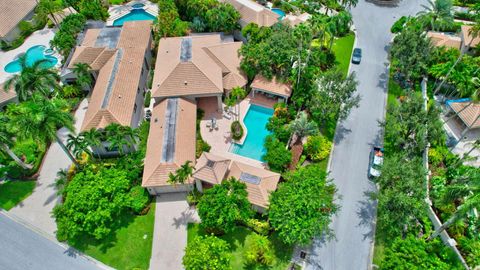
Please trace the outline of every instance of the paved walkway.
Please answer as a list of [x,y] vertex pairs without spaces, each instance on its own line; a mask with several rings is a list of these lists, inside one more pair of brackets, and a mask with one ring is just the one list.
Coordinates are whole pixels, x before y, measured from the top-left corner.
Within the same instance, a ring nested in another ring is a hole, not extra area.
[[[66,169],[70,166],[71,162],[67,156],[60,147],[58,143],[52,143],[46,154],[37,180],[37,184],[32,194],[18,205],[9,211],[11,213],[50,235],[55,235],[56,227],[55,221],[51,213],[53,208],[59,201],[54,184],[57,172],[61,169]],[[75,114],[75,125],[76,131],[80,129],[87,108],[88,102],[84,98]],[[58,134],[65,142],[68,132],[64,127],[58,131]]]
[[[37,31],[33,33],[29,36],[21,46],[16,49],[9,51],[5,52],[0,50],[0,83],[4,82],[13,75],[4,71],[5,66],[16,58],[19,54],[24,53],[31,47],[38,45],[43,45],[50,48],[49,42],[53,39],[55,33],[54,33],[53,29],[45,28],[45,29]],[[58,65],[60,65],[61,61],[59,58]],[[58,59],[59,55],[55,55]]]
[[183,270],[182,260],[187,241],[187,223],[197,222],[200,220],[195,210],[190,209],[186,201],[186,193],[170,193],[157,196],[156,200],[154,232],[152,254],[150,262],[150,269],[155,270]]

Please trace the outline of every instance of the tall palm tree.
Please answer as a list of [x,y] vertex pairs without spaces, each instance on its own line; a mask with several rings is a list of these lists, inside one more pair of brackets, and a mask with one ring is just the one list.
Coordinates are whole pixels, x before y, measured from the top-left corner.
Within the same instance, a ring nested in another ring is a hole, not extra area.
[[18,97],[19,101],[25,101],[35,93],[39,93],[45,96],[49,96],[52,89],[58,88],[58,81],[60,78],[58,74],[52,69],[42,67],[42,65],[48,61],[47,59],[37,61],[31,65],[28,64],[26,54],[18,58],[21,68],[20,73],[14,75],[9,79],[8,79],[4,85],[4,90],[9,91],[13,87]]
[[90,156],[92,156],[92,152],[90,151],[89,146],[86,141],[84,136],[81,134],[77,136],[75,136],[71,134],[69,134],[67,140],[67,147],[74,155],[77,159],[81,158],[82,154],[85,153],[89,155]]
[[[82,135],[87,146],[88,148],[89,146],[92,150],[97,147],[101,145],[101,141],[102,133],[95,128],[90,129],[90,130],[82,132],[81,135]],[[101,156],[97,153],[96,157],[99,158],[101,158]],[[93,153],[95,151],[91,151],[93,155]]]
[[59,23],[53,15],[56,11],[60,10],[60,5],[56,2],[58,1],[50,0],[36,0],[37,4],[37,7],[35,11],[37,15],[46,20],[48,17],[50,15],[56,27],[58,27]]
[[193,173],[194,167],[191,161],[187,161],[176,170],[175,174],[171,173],[169,173],[169,178],[167,182],[174,185],[178,184],[182,184],[189,183],[189,179],[190,180]]
[[16,111],[11,120],[13,125],[17,130],[20,137],[28,138],[32,138],[42,143],[55,140],[73,163],[77,166],[79,165],[76,160],[64,144],[62,140],[58,135],[57,132],[59,128],[63,127],[67,128],[70,132],[74,132],[74,119],[68,110],[68,106],[65,100],[54,98],[56,99],[49,100],[43,96],[39,95],[34,95],[32,100],[24,102],[19,104],[19,109]]
[[27,170],[32,168],[32,166],[22,161],[10,148],[13,144],[13,134],[7,129],[8,121],[7,117],[1,113],[0,118],[0,150],[10,156],[16,163],[18,165],[24,169]]
[[297,137],[297,140],[301,140],[303,137],[317,134],[319,129],[316,123],[312,121],[309,121],[308,118],[307,114],[303,111],[302,111],[295,120],[290,123],[289,127],[292,131]]
[[116,123],[112,123],[105,128],[106,135],[106,139],[110,144],[109,149],[118,149],[119,154],[123,155],[125,151],[124,151],[126,146],[129,150],[133,147],[136,142],[137,135],[135,130],[130,127],[120,125]]
[[73,72],[77,78],[76,81],[79,86],[83,88],[90,88],[92,84],[93,81],[91,73],[91,69],[89,65],[85,63],[76,63],[73,68]]
[[417,13],[422,18],[429,20],[431,25],[432,30],[435,31],[435,27],[439,21],[446,22],[453,22],[453,17],[452,10],[453,4],[451,0],[429,0],[427,5],[421,5],[425,9]]
[[434,239],[436,237],[455,222],[461,220],[465,218],[475,209],[480,209],[480,170],[476,169],[470,169],[472,170],[467,170],[466,174],[456,179],[455,182],[447,187],[447,191],[444,200],[450,202],[460,200],[463,202],[455,211],[450,218],[437,229],[428,237],[428,240]]
[[244,88],[239,87],[235,87],[230,91],[229,96],[232,105],[235,106],[237,112],[236,113],[237,120],[239,119],[240,115],[240,108],[239,104],[242,99],[245,98],[246,94],[246,92],[244,89]]

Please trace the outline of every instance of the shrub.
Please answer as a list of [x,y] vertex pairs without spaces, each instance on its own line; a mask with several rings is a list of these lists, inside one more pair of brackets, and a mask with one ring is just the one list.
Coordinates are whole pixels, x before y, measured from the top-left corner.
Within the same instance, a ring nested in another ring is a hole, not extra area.
[[137,214],[141,213],[144,208],[148,205],[150,198],[148,193],[145,188],[144,188],[140,186],[136,186],[131,189],[129,193],[130,201],[130,208]]
[[18,26],[21,32],[21,35],[25,37],[31,35],[29,34],[33,33],[34,29],[33,25],[29,22],[27,21],[21,21]]
[[258,263],[269,266],[273,264],[275,256],[274,253],[271,242],[269,240],[266,236],[255,234],[251,234],[246,237],[245,242],[245,247],[246,247],[244,255],[245,259],[248,264],[254,265]]
[[203,152],[209,152],[211,148],[211,146],[200,137],[196,142],[196,157],[199,158]]
[[243,136],[243,132],[244,134],[243,128],[239,121],[234,121],[231,125],[231,130],[232,138],[235,140],[240,140]]
[[403,28],[405,24],[409,17],[403,16],[395,22],[390,29],[391,33],[396,33],[400,32]]
[[306,154],[310,157],[309,158],[316,162],[323,160],[329,156],[332,145],[332,143],[323,136],[321,135],[315,135],[317,136],[312,136],[308,137],[305,147]]
[[144,103],[144,107],[148,108],[150,106],[151,100],[151,91],[147,91],[145,95]]
[[105,21],[109,16],[109,14],[107,10],[103,5],[100,0],[82,0],[79,5],[80,13],[84,15],[87,19],[100,20],[101,20]]
[[269,168],[273,171],[277,172],[281,172],[285,170],[288,165],[291,161],[292,157],[291,152],[287,149],[285,143],[281,142],[273,135],[269,135],[265,141],[266,154],[262,157],[268,164]]
[[66,59],[72,49],[76,44],[76,38],[79,32],[83,29],[86,19],[84,15],[80,14],[71,14],[66,17],[59,26],[59,30],[55,34],[54,38],[50,41],[50,45],[54,48]]
[[197,236],[187,245],[183,259],[183,264],[186,270],[202,270],[206,269],[211,270],[226,270],[231,269],[230,264],[231,256],[229,252],[229,245],[226,241],[214,236]]
[[73,85],[66,85],[62,88],[61,93],[62,97],[65,98],[72,98],[80,96],[81,92],[81,90],[77,87]]
[[188,193],[187,196],[187,201],[189,205],[197,205],[200,200],[202,197],[203,193],[199,192],[195,187],[193,190],[193,191]]
[[248,227],[259,234],[264,235],[268,235],[271,229],[269,222],[265,221],[257,220],[259,219],[251,218],[253,219],[248,219],[246,222],[246,226]]

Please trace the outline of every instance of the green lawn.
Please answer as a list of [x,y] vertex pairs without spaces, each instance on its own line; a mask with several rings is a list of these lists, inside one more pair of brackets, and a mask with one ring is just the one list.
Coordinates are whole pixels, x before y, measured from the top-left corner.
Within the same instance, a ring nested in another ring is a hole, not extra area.
[[26,198],[32,193],[34,188],[36,184],[36,181],[9,181],[0,185],[0,208],[7,210],[9,210]]
[[348,71],[352,52],[355,38],[355,36],[353,33],[337,39],[334,42],[333,47],[332,49],[335,55],[336,59],[338,63],[338,67],[344,72],[345,76],[348,74]]
[[[238,270],[242,269],[249,270],[261,270],[265,269],[274,270],[285,270],[288,266],[290,261],[293,248],[282,243],[279,238],[274,235],[270,236],[270,240],[271,240],[275,250],[275,264],[269,267],[257,265],[253,266],[245,264],[243,255],[245,251],[244,243],[246,236],[255,233],[247,228],[238,226],[232,233],[229,233],[222,236],[220,238],[226,241],[230,244],[232,257],[231,264],[232,269]],[[188,243],[198,235],[203,235],[207,234],[199,227],[199,224],[188,224]]]
[[119,223],[112,234],[102,241],[98,241],[90,237],[79,237],[78,239],[69,241],[69,244],[73,246],[88,255],[104,263],[117,269],[122,269],[129,270],[134,269],[139,270],[141,269],[148,270],[151,254],[155,212],[154,203],[152,203],[148,214],[143,216],[135,216],[127,212],[119,218]]

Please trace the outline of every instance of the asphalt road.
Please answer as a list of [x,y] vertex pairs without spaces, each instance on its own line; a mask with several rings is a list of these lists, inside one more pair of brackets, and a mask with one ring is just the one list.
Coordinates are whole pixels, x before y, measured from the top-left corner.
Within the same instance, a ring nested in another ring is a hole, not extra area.
[[389,30],[392,24],[403,15],[414,15],[422,9],[421,4],[425,4],[427,0],[402,0],[397,7],[382,7],[360,0],[357,6],[351,10],[357,34],[356,47],[362,48],[362,61],[360,65],[352,65],[350,70],[356,73],[359,84],[357,90],[361,97],[360,106],[352,110],[348,118],[337,126],[335,146],[331,162],[331,171],[330,175],[337,187],[340,197],[338,201],[341,207],[331,226],[335,235],[335,239],[316,239],[309,254],[307,265],[308,270],[316,269],[337,270],[367,269],[371,260],[372,242],[374,237],[375,203],[368,199],[367,193],[375,189],[373,183],[367,179],[367,175],[369,152],[373,144],[381,142],[381,131],[377,122],[384,119],[388,73],[388,61],[387,57],[389,46],[392,36]]
[[4,213],[0,213],[0,269],[17,270],[67,270],[90,270],[101,269],[95,264],[84,257],[77,254],[74,250],[70,250],[40,235],[21,224],[7,217]]

